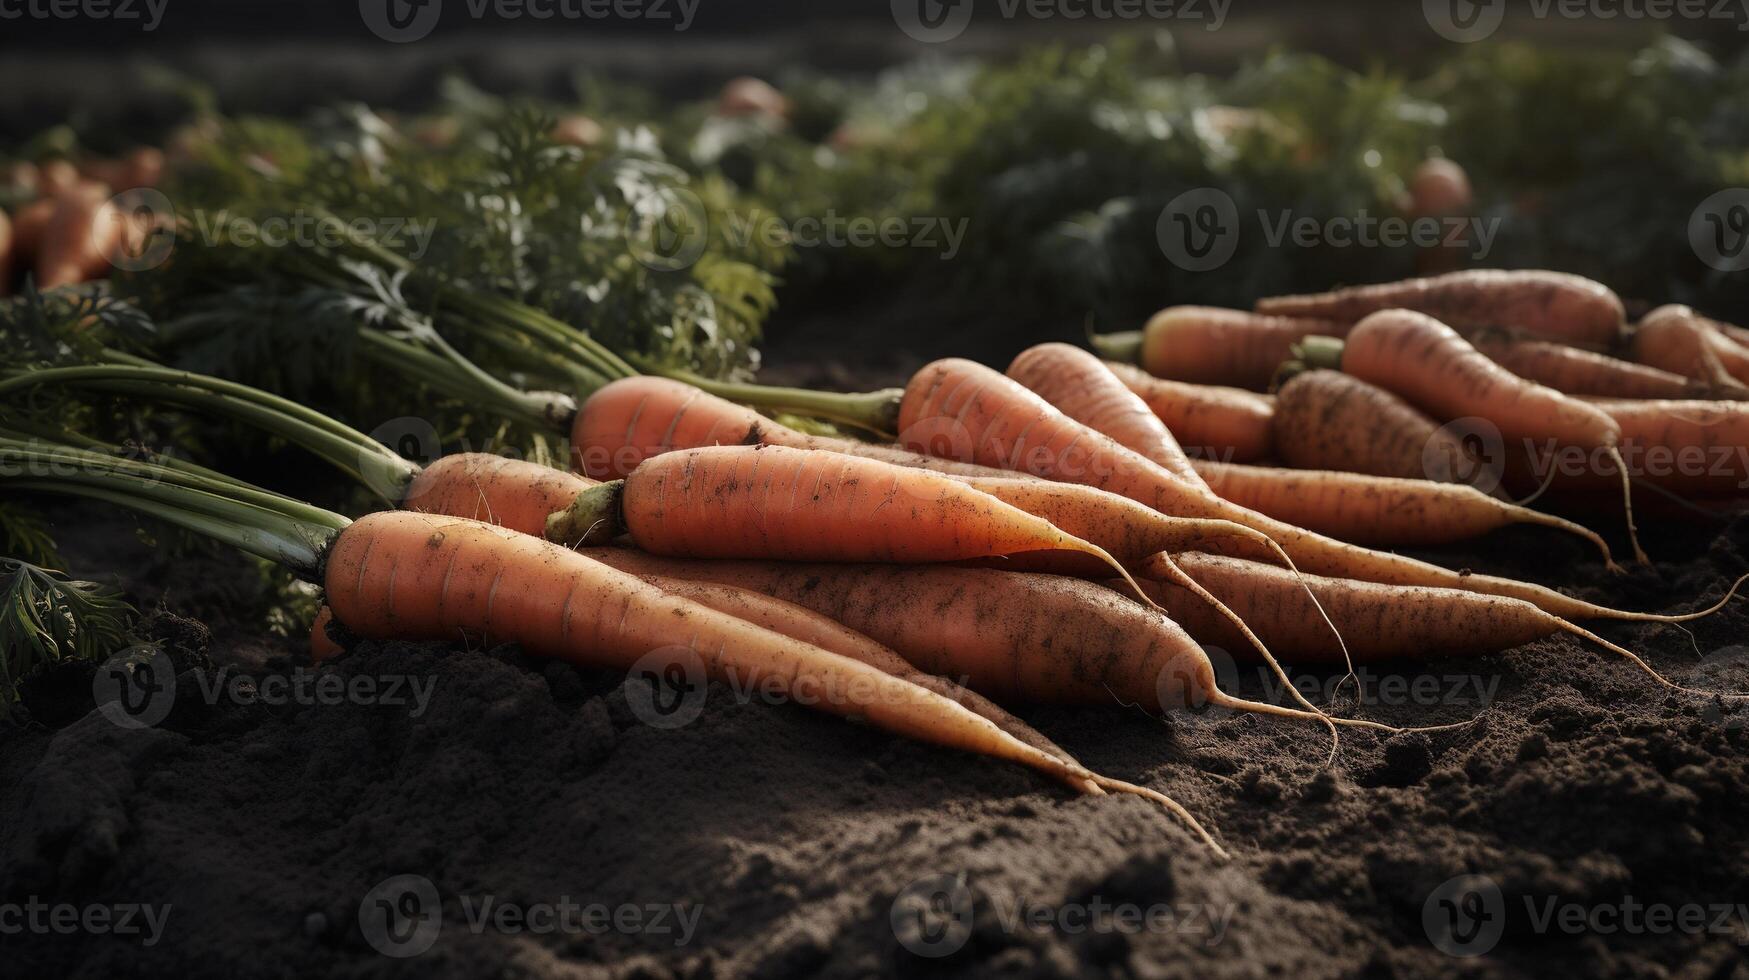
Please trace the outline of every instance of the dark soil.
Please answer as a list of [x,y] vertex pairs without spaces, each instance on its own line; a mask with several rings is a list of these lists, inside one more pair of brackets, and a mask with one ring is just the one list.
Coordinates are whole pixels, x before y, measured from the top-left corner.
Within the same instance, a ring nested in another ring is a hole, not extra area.
[[[238,628],[217,612],[249,570],[226,556],[168,562],[130,536],[130,525],[77,510],[60,519],[85,575],[125,567],[124,585],[151,606],[181,668],[172,712],[156,727],[130,731],[89,708],[89,674],[48,686],[36,726],[0,740],[0,903],[167,908],[161,936],[9,929],[2,954],[8,976],[313,976],[856,977],[873,975],[1287,977],[1554,976],[1721,978],[1745,974],[1749,883],[1749,709],[1665,690],[1626,662],[1563,636],[1481,659],[1372,667],[1362,715],[1406,725],[1480,719],[1467,729],[1386,737],[1350,730],[1334,767],[1318,727],[1250,716],[1173,715],[1164,722],[1125,707],[1022,710],[1028,720],[1093,767],[1171,793],[1214,829],[1235,857],[1222,864],[1160,809],[1133,797],[1077,798],[1026,770],[908,742],[793,705],[749,704],[714,686],[691,724],[665,729],[639,721],[650,683],[524,659],[515,649],[363,643],[320,674],[377,689],[329,703],[262,703],[248,695],[304,673],[302,643]],[[1536,529],[1500,533],[1469,551],[1429,556],[1454,566],[1525,576],[1632,609],[1691,610],[1749,566],[1749,519],[1726,527],[1661,524],[1646,540],[1662,564],[1612,580],[1579,545]],[[1601,626],[1681,684],[1749,690],[1749,604],[1740,603],[1691,627]],[[573,916],[556,932],[538,913],[566,901],[618,914],[617,924]],[[838,380],[896,380],[911,363],[867,365],[852,356]],[[532,920],[470,923],[486,896]],[[225,669],[252,681],[208,695],[212,677]],[[1249,697],[1272,696],[1248,667],[1239,682]]]

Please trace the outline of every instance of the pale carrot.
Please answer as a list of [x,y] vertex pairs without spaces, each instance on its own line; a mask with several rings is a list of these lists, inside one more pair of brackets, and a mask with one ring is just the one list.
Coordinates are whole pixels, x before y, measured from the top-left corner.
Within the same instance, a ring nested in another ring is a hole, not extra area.
[[1256,310],[1266,314],[1325,318],[1351,324],[1381,310],[1404,309],[1425,313],[1461,331],[1498,328],[1604,350],[1617,340],[1624,326],[1624,308],[1619,298],[1604,285],[1575,275],[1539,270],[1467,270],[1433,277],[1347,288],[1319,294],[1273,297],[1257,301]]
[[1444,482],[1469,482],[1475,462],[1456,433],[1439,424],[1389,391],[1341,372],[1309,369],[1288,379],[1277,392],[1273,422],[1279,457],[1296,468],[1340,471],[1406,479],[1423,479]]
[[1711,389],[1725,392],[1736,398],[1749,383],[1749,353],[1686,306],[1666,305],[1651,311],[1637,325],[1630,343],[1630,354],[1638,363],[1697,380]]
[[1630,398],[1665,398],[1702,397],[1707,392],[1705,384],[1677,373],[1565,345],[1539,341],[1518,341],[1493,337],[1476,339],[1477,349],[1514,374],[1567,394]]
[[1357,544],[1396,547],[1434,546],[1465,541],[1516,523],[1542,525],[1578,535],[1597,547],[1608,566],[1615,566],[1607,544],[1599,535],[1573,522],[1496,499],[1468,485],[1330,471],[1277,468],[1203,461],[1196,464],[1215,493],[1227,500],[1310,531]]
[[1050,343],[1031,346],[1012,361],[1006,374],[1037,393],[1069,416],[1117,440],[1170,472],[1192,483],[1202,482],[1174,435],[1156,414],[1094,355],[1068,344]]
[[1275,407],[1274,396],[1223,386],[1194,384],[1155,378],[1135,366],[1107,360],[1106,367],[1133,392],[1137,394],[1185,448],[1195,456],[1233,462],[1251,462],[1267,458],[1276,452],[1271,425]]
[[1152,376],[1180,381],[1261,390],[1269,388],[1276,371],[1296,343],[1311,335],[1343,336],[1347,324],[1324,318],[1262,315],[1245,311],[1199,306],[1175,306],[1156,313],[1141,331],[1109,334],[1091,338],[1097,351],[1109,360],[1138,364]]

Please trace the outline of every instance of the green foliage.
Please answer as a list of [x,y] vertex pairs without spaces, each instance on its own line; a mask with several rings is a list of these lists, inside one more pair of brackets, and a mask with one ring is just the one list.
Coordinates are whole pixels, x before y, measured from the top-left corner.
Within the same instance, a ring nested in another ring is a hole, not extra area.
[[[54,663],[73,659],[98,660],[127,645],[135,610],[113,590],[100,584],[73,580],[20,558],[0,558],[0,721],[13,717],[19,685],[28,677]],[[5,521],[0,521],[0,528],[9,527]]]

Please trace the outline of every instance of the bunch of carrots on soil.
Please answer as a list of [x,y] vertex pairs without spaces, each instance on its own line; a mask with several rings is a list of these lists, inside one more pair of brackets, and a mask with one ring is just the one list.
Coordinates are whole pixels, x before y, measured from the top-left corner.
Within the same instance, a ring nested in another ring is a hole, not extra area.
[[1086,794],[1136,794],[1168,808],[1219,853],[1214,836],[1162,791],[1094,772],[1001,706],[1038,702],[1139,705],[1157,711],[1204,703],[1337,728],[1398,729],[1328,712],[1286,685],[1297,706],[1252,702],[1220,689],[1204,643],[1250,652],[1287,680],[1284,662],[1351,669],[1356,662],[1496,652],[1559,632],[1574,635],[1633,662],[1655,682],[1692,697],[1731,696],[1680,688],[1579,621],[1683,622],[1719,608],[1669,615],[1611,609],[1528,582],[1457,570],[1372,547],[1448,544],[1517,522],[1581,539],[1605,567],[1617,567],[1603,536],[1507,495],[1539,462],[1516,452],[1568,448],[1600,462],[1589,479],[1542,479],[1565,492],[1607,495],[1639,560],[1631,491],[1649,485],[1708,507],[1742,499],[1743,471],[1680,482],[1639,467],[1654,446],[1674,451],[1749,446],[1749,402],[1733,400],[1749,377],[1743,331],[1670,306],[1627,328],[1621,302],[1603,285],[1550,272],[1464,272],[1423,280],[1259,301],[1256,312],[1181,307],[1164,310],[1135,335],[1094,338],[1102,357],[1063,343],[1026,349],[1003,372],[960,358],[925,364],[902,390],[856,397],[862,429],[898,435],[881,443],[798,432],[738,401],[673,378],[639,375],[611,381],[544,414],[571,441],[572,471],[482,454],[455,454],[421,468],[349,426],[264,391],[131,358],[0,377],[0,406],[46,385],[150,400],[257,426],[327,460],[381,495],[392,509],[352,520],[187,462],[130,459],[93,440],[0,429],[0,483],[127,506],[280,562],[325,589],[326,606],[311,639],[318,660],[365,638],[517,642],[533,654],[623,670],[657,655],[719,680],[816,693],[805,702],[917,739],[1028,765]]

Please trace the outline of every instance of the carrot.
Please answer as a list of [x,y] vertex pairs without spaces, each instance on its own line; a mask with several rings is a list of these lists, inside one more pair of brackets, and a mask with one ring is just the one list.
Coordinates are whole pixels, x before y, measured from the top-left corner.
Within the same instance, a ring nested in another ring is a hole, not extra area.
[[13,257],[17,269],[24,269],[32,266],[44,232],[57,205],[54,199],[45,198],[35,200],[20,207],[12,219]]
[[68,160],[56,158],[41,162],[38,166],[37,191],[43,197],[54,198],[77,188],[82,182],[78,169]]
[[[1636,654],[1519,599],[1440,588],[1393,585],[1308,576],[1309,589],[1299,587],[1294,577],[1274,567],[1222,556],[1191,554],[1178,557],[1184,570],[1235,611],[1273,648],[1299,662],[1341,663],[1345,654],[1330,642],[1328,632],[1306,628],[1313,595],[1351,641],[1345,649],[1363,663],[1406,657],[1465,656],[1498,652],[1565,631],[1629,660],[1664,686],[1689,693],[1710,694],[1673,684]],[[1157,589],[1157,600],[1192,631],[1224,643],[1241,642],[1228,621],[1211,614],[1201,599],[1172,587]]]
[[467,453],[444,456],[425,467],[412,479],[401,499],[401,506],[412,511],[470,518],[536,536],[543,534],[549,515],[569,507],[583,491],[596,484],[593,480],[532,462],[482,453]]
[[1629,474],[1619,451],[1621,428],[1604,412],[1584,402],[1517,376],[1489,360],[1447,325],[1425,314],[1404,310],[1389,310],[1371,315],[1356,325],[1345,342],[1322,340],[1305,345],[1309,362],[1320,360],[1338,363],[1344,372],[1393,391],[1440,419],[1482,418],[1498,428],[1505,441],[1529,443],[1548,438],[1562,445],[1604,451],[1619,473],[1628,532],[1637,561],[1649,562],[1639,544],[1633,518]]
[[1742,347],[1749,348],[1749,330],[1737,325],[1704,317],[1701,320]]
[[1468,214],[1473,204],[1473,194],[1467,174],[1460,165],[1445,157],[1430,157],[1417,166],[1408,183],[1411,213],[1420,216],[1445,217]]
[[15,245],[12,222],[4,210],[0,210],[0,297],[7,296],[10,290],[11,275]]
[[1155,712],[1211,704],[1253,713],[1394,731],[1375,722],[1340,718],[1232,697],[1219,689],[1206,654],[1177,624],[1150,607],[1125,600],[1104,587],[1075,578],[964,567],[694,560],[659,557],[628,549],[598,548],[581,552],[605,564],[636,574],[733,584],[809,608],[891,648],[920,671],[959,678],[965,685],[1000,701],[1064,704],[1135,704]]
[[1633,335],[1630,347],[1631,356],[1639,363],[1697,380],[1712,388],[1737,394],[1749,383],[1749,353],[1711,326],[1688,307],[1673,304],[1657,308],[1642,318]]
[[1237,504],[1309,530],[1355,544],[1390,546],[1431,546],[1467,540],[1516,523],[1538,524],[1577,534],[1599,548],[1607,565],[1614,566],[1607,544],[1599,535],[1573,522],[1496,499],[1466,485],[1328,471],[1302,470],[1202,462],[1197,465],[1216,494]]
[[1074,757],[1029,725],[990,700],[946,678],[920,672],[896,652],[826,616],[802,606],[735,585],[696,581],[668,576],[644,575],[642,579],[670,594],[700,604],[755,625],[876,668],[959,703],[1021,741],[1071,764],[1080,765]]
[[718,446],[670,452],[645,461],[620,480],[589,487],[547,521],[546,538],[571,545],[613,540],[623,534],[641,549],[660,555],[708,558],[767,558],[788,560],[945,562],[1042,552],[1073,552],[1090,556],[1128,576],[1121,563],[1100,547],[1065,533],[1045,520],[941,474],[823,450],[800,450],[777,446]]
[[60,195],[36,245],[35,264],[36,284],[43,289],[77,283],[101,276],[108,267],[108,258],[123,232],[122,223],[114,219],[113,209],[108,207],[108,190],[100,185],[84,184]]
[[1406,309],[1428,314],[1460,330],[1503,328],[1572,344],[1605,349],[1619,337],[1625,319],[1622,301],[1604,285],[1575,275],[1539,270],[1468,270],[1432,277],[1341,289],[1326,293],[1266,298],[1255,303],[1259,313],[1306,317],[1320,317],[1351,324],[1381,310]]
[[1107,360],[1106,367],[1143,401],[1189,451],[1197,456],[1235,462],[1249,462],[1267,458],[1275,451],[1270,423],[1276,407],[1274,397],[1233,387],[1194,384],[1155,378],[1135,366]]
[[1476,348],[1515,375],[1567,394],[1635,398],[1665,398],[1700,397],[1705,387],[1678,373],[1560,344],[1537,341],[1515,341],[1496,337],[1476,339]]
[[721,445],[773,445],[799,449],[825,449],[899,464],[967,475],[1004,475],[987,467],[939,461],[891,447],[812,435],[788,428],[753,411],[684,383],[661,377],[639,376],[610,382],[592,393],[578,412],[572,426],[572,461],[574,470],[595,479],[623,478],[643,461],[669,451]]
[[1307,370],[1288,379],[1277,392],[1273,424],[1279,456],[1292,467],[1333,470],[1395,478],[1465,482],[1472,469],[1472,457],[1456,435],[1385,389],[1334,370]]
[[1624,450],[1636,478],[1685,494],[1715,494],[1742,497],[1749,488],[1749,403],[1733,401],[1596,399],[1593,404],[1610,415],[1622,429]]
[[1105,359],[1136,363],[1153,376],[1187,382],[1263,390],[1269,388],[1277,367],[1285,360],[1291,347],[1309,335],[1343,336],[1347,325],[1328,319],[1260,315],[1239,310],[1194,306],[1175,306],[1156,313],[1140,332],[1115,333],[1092,338],[1094,346]]
[[1045,343],[1029,348],[1016,357],[1007,370],[1008,376],[1036,392],[1070,416],[1114,438],[1170,472],[1194,484],[1203,482],[1170,430],[1143,400],[1128,388],[1092,354],[1063,343]]
[[346,649],[332,635],[329,628],[333,621],[333,612],[330,606],[323,604],[319,608],[311,626],[309,650],[312,662],[318,663],[338,655]]
[[[1192,487],[1141,457],[1068,418],[1026,388],[987,367],[957,358],[929,363],[913,377],[901,409],[902,428],[909,431],[945,430],[950,420],[953,430],[945,441],[957,451],[962,444],[976,463],[1019,470],[1041,477],[1096,486],[1177,516],[1229,519],[1265,533],[1279,544],[1302,570],[1326,575],[1400,584],[1441,586],[1522,598],[1564,618],[1594,617],[1648,621],[1680,621],[1707,613],[1673,617],[1608,609],[1536,585],[1483,575],[1459,573],[1402,556],[1374,551],[1315,534],[1225,501],[1204,489]],[[914,443],[906,448],[929,449],[929,443]]]

